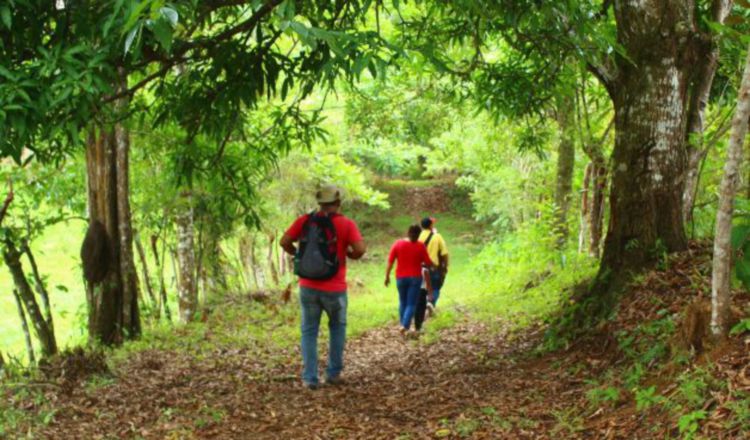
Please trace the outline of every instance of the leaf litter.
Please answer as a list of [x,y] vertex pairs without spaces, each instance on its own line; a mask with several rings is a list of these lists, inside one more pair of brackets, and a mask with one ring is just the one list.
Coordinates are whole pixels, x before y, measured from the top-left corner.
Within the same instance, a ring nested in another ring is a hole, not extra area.
[[[615,317],[597,333],[580,339],[566,349],[550,352],[535,350],[543,342],[545,329],[540,325],[514,332],[499,316],[497,323],[476,322],[468,316],[455,326],[441,330],[437,342],[401,339],[395,326],[374,329],[347,343],[345,385],[307,391],[299,381],[300,360],[299,349],[276,349],[257,341],[242,347],[218,347],[207,355],[197,356],[186,351],[153,349],[137,352],[111,369],[113,379],[94,387],[84,386],[79,375],[65,387],[46,390],[46,405],[56,409],[50,424],[35,427],[36,437],[56,439],[97,439],[120,438],[173,439],[421,439],[445,438],[530,439],[562,438],[615,439],[679,437],[676,415],[663,409],[638,410],[631,396],[609,405],[592,406],[587,396],[608,369],[624,365],[627,357],[616,338],[625,332],[636,334],[635,341],[649,345],[653,336],[635,331],[643,324],[678,315],[688,304],[707,295],[710,256],[706,244],[693,244],[689,251],[670,258],[669,265],[641,276],[623,297]],[[750,338],[738,336],[696,357],[688,367],[702,364],[727,385],[704,402],[706,417],[699,427],[701,435],[719,439],[746,438],[747,432],[739,422],[741,397],[750,395]],[[674,393],[675,371],[648,365],[644,381],[654,384],[658,393]],[[735,304],[747,305],[747,295],[736,292]],[[26,406],[27,411],[39,411],[39,405]],[[611,380],[622,386],[619,377]]]

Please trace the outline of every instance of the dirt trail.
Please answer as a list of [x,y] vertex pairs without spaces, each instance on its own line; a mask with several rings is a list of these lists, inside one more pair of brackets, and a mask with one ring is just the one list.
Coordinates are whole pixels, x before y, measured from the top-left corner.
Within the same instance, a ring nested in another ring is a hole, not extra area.
[[[564,350],[535,355],[545,327],[510,333],[501,322],[479,323],[461,309],[453,310],[460,322],[439,332],[439,340],[432,343],[401,339],[395,327],[374,329],[348,342],[346,356],[346,385],[310,391],[302,387],[299,379],[300,359],[298,350],[272,351],[267,340],[250,341],[242,348],[219,348],[206,355],[205,347],[220,343],[222,335],[206,330],[202,347],[182,347],[177,351],[151,350],[135,353],[97,386],[50,387],[45,405],[56,408],[54,420],[33,438],[76,439],[146,438],[151,439],[427,439],[431,438],[516,439],[642,439],[679,437],[676,414],[659,405],[637,411],[633,392],[622,381],[623,369],[632,363],[616,339],[617,333],[632,335],[629,347],[645,350],[670,342],[672,335],[643,330],[677,320],[673,324],[679,326],[681,311],[707,289],[710,255],[704,248],[696,247],[671,259],[668,268],[647,272],[621,301],[617,314],[603,328]],[[748,438],[734,405],[743,393],[750,393],[750,338],[736,337],[710,356],[711,363],[704,366],[719,380],[728,383],[705,402],[707,421],[700,428],[705,438],[729,439]],[[641,381],[643,388],[653,385],[662,386],[662,393],[674,393],[679,371],[688,371],[691,366],[671,363],[660,369],[653,361]],[[586,393],[604,384],[618,387],[623,393],[615,402],[593,404]],[[186,328],[173,331],[179,342]],[[34,413],[37,404],[29,400],[27,410]]]
[[[432,344],[403,340],[394,329],[375,329],[348,343],[347,354],[346,385],[312,391],[302,388],[297,377],[300,362],[296,353],[253,353],[249,351],[219,352],[208,358],[199,360],[184,354],[149,351],[141,353],[117,369],[117,382],[90,390],[78,387],[69,394],[56,396],[59,413],[43,435],[50,438],[154,438],[289,439],[458,438],[553,438],[559,421],[553,414],[561,412],[579,395],[580,380],[569,378],[559,371],[551,377],[550,364],[543,359],[521,359],[516,355],[530,349],[528,341],[518,340],[509,344],[507,337],[480,324],[467,322],[441,332],[441,340]],[[286,359],[269,370],[267,358],[281,355]]]
[[[53,392],[47,396],[58,409],[54,421],[40,434],[40,438],[67,439],[107,439],[134,438],[157,439],[429,439],[441,438],[504,439],[644,439],[678,435],[667,414],[635,412],[631,405],[593,409],[585,396],[591,381],[599,379],[607,367],[618,361],[618,355],[594,340],[563,351],[537,356],[531,354],[541,338],[541,331],[528,331],[510,340],[507,333],[467,319],[462,323],[442,331],[440,341],[430,344],[402,339],[395,329],[375,329],[348,343],[347,353],[346,385],[309,391],[301,386],[298,376],[300,359],[297,352],[274,353],[263,349],[224,350],[199,359],[181,350],[179,354],[154,350],[139,353],[119,367],[113,383],[95,388],[76,387],[69,393]],[[741,366],[749,359],[741,347],[725,358]],[[742,438],[731,434],[712,438]]]

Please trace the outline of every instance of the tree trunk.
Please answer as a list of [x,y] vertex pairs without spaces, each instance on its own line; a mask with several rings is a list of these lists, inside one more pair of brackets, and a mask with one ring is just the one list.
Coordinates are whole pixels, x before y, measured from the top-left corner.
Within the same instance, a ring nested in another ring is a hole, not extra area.
[[42,314],[31,287],[27,279],[21,263],[21,254],[16,247],[10,238],[5,238],[5,248],[3,254],[4,260],[12,276],[15,286],[15,290],[18,300],[21,301],[30,319],[36,336],[40,344],[42,352],[44,356],[50,356],[57,353],[57,346],[55,336]]
[[555,197],[556,217],[556,231],[558,235],[558,248],[563,247],[568,237],[567,215],[571,198],[573,174],[575,162],[574,128],[575,128],[573,100],[569,95],[561,98],[556,110],[556,117],[558,125],[559,135]]
[[49,328],[50,332],[54,334],[54,326],[49,295],[45,285],[40,274],[35,258],[27,241],[23,240],[20,251],[26,255],[32,270],[32,274],[37,292],[41,298],[44,311],[45,320]]
[[30,364],[35,364],[36,362],[34,350],[32,341],[25,312],[22,303],[22,301],[17,289],[13,289],[13,293],[16,304],[19,317],[24,335],[24,339]]
[[[246,275],[246,277],[252,276],[257,289],[257,278],[252,268],[252,264],[250,254],[251,241],[249,233],[245,233],[240,237],[239,244],[239,254],[243,271]],[[249,281],[248,283],[248,289],[250,288]]]
[[205,288],[204,290],[206,295],[211,294],[219,294],[226,291],[228,287],[225,271],[227,268],[227,263],[221,247],[220,240],[216,234],[209,229],[204,240],[204,248],[207,252],[203,252],[203,268],[202,272]]
[[135,234],[135,243],[141,266],[145,286],[154,310],[154,318],[158,321],[160,317],[160,305],[152,286],[150,273],[149,273],[147,261],[145,253],[139,234]]
[[[702,58],[694,77],[692,91],[688,113],[687,129],[685,139],[685,143],[688,159],[683,196],[683,218],[686,223],[692,221],[692,215],[698,186],[701,164],[707,155],[710,145],[706,145],[703,140],[705,112],[709,99],[712,85],[719,62],[720,47],[718,35],[711,35],[708,46],[704,50],[705,54]],[[730,12],[732,2],[728,0],[717,0],[712,3],[712,22],[723,23]]]
[[734,200],[739,182],[744,142],[748,127],[748,120],[750,116],[750,47],[748,49],[742,81],[737,100],[737,107],[732,124],[732,131],[728,148],[726,161],[719,191],[719,203],[716,220],[716,229],[714,243],[712,281],[712,300],[711,331],[716,336],[723,336],[727,334],[730,317],[731,295],[731,269],[732,257],[731,240],[732,220]]
[[179,313],[181,321],[186,322],[191,322],[195,317],[197,312],[198,302],[195,275],[194,233],[192,201],[190,192],[185,190],[181,192],[180,197],[185,205],[180,207],[180,212],[176,218],[177,232],[177,256],[179,263],[178,291]]
[[[126,336],[133,337],[139,336],[141,331],[138,301],[139,295],[138,282],[133,249],[133,235],[131,221],[131,212],[129,198],[129,156],[130,142],[128,130],[121,124],[115,124],[116,162],[117,176],[116,180],[117,202],[117,217],[119,232],[119,256],[122,287],[122,311],[123,329]],[[128,86],[126,80],[123,88]]]
[[[133,259],[131,221],[129,201],[129,180],[128,171],[129,139],[127,129],[120,122],[107,126],[98,126],[90,131],[86,151],[88,191],[89,227],[81,252],[85,272],[87,276],[86,290],[89,307],[89,337],[106,345],[119,344],[126,337],[137,337],[141,331],[138,304],[137,284]],[[123,90],[127,85],[126,77],[121,73],[117,90]],[[116,106],[120,111],[125,103],[119,101]]]
[[584,173],[583,187],[581,193],[581,202],[579,227],[578,250],[579,253],[583,253],[587,245],[589,217],[590,202],[589,197],[591,186],[591,177],[593,166],[591,162],[586,167]]
[[250,243],[250,262],[256,287],[259,290],[265,288],[265,277],[262,268],[257,260],[256,255],[256,236],[253,236]]
[[589,249],[589,254],[595,258],[599,257],[603,232],[607,182],[607,167],[603,156],[599,155],[592,163],[593,167],[592,172],[592,193],[590,197],[589,218],[589,228],[590,232]]
[[278,286],[280,281],[278,271],[276,265],[274,253],[275,243],[275,236],[272,232],[268,235],[269,243],[267,259],[271,274],[274,286]]
[[151,247],[157,269],[159,280],[159,301],[168,321],[172,322],[171,311],[168,302],[166,287],[164,275],[165,243],[162,247],[161,258],[157,247],[158,241],[158,235],[151,235]]
[[614,104],[616,134],[613,155],[612,186],[610,196],[610,219],[600,273],[611,273],[617,276],[623,275],[630,269],[639,269],[653,262],[662,249],[669,252],[684,250],[687,244],[683,223],[683,194],[686,163],[685,140],[690,78],[697,63],[695,45],[698,29],[691,0],[645,0],[638,2],[615,2],[615,10],[619,41],[627,53],[627,58],[617,56],[617,76],[607,85]]

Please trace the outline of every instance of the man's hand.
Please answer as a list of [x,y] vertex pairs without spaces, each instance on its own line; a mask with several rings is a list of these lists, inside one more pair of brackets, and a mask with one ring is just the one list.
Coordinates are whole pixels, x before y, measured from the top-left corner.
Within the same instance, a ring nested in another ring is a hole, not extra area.
[[433,291],[430,291],[428,294],[427,298],[428,302],[433,302],[434,300],[434,296]]
[[288,235],[284,234],[280,240],[279,244],[287,253],[293,256],[296,252],[296,248],[294,244],[294,240],[290,237]]
[[388,287],[390,283],[390,276],[386,276],[384,284],[387,288]]
[[361,258],[365,254],[366,250],[365,242],[361,240],[355,243],[352,243],[346,253],[347,257],[353,260],[357,260]]

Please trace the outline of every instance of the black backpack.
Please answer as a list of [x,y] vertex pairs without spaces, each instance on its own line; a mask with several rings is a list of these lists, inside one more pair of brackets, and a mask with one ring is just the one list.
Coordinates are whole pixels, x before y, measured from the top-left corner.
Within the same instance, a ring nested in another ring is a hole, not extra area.
[[315,212],[311,212],[304,223],[298,249],[294,259],[295,267],[295,274],[302,278],[317,280],[324,280],[332,278],[338,272],[339,266],[336,231],[332,221],[337,214],[325,215],[319,215]]

